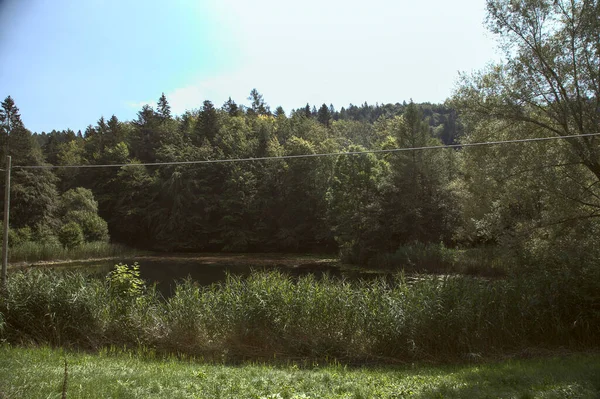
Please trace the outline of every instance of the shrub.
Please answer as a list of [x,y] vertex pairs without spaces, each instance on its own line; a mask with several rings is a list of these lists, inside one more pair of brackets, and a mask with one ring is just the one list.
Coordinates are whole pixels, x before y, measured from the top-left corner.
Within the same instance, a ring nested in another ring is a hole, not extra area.
[[[9,240],[9,247],[17,246],[29,241],[31,241],[32,237],[32,232],[31,228],[27,227],[16,229],[10,227],[8,236]],[[0,226],[0,237],[3,237],[3,226]]]
[[87,211],[69,211],[65,216],[64,220],[68,222],[74,222],[80,225],[86,242],[93,242],[98,241],[107,242],[109,237],[107,222],[95,213]]
[[81,228],[77,223],[73,222],[69,222],[61,227],[58,236],[60,242],[64,248],[68,249],[72,249],[78,247],[84,243],[84,237],[83,232]]
[[114,297],[123,299],[138,298],[143,294],[145,286],[144,282],[140,277],[139,264],[138,266],[137,262],[130,266],[120,263],[115,265],[115,269],[108,274],[107,279],[110,294]]
[[98,209],[98,203],[94,198],[91,190],[82,187],[78,187],[67,191],[62,194],[60,208],[62,215],[64,215],[68,212],[73,211],[82,211],[86,212],[97,213]]

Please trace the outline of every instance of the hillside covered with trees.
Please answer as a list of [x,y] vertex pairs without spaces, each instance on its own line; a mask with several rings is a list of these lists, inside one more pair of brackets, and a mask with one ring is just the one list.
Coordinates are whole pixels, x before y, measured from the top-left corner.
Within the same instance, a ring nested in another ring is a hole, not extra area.
[[[221,105],[206,100],[182,115],[173,115],[164,93],[154,107],[144,106],[132,122],[102,117],[82,133],[68,130],[34,133],[28,131],[11,96],[1,102],[1,157],[12,155],[14,168],[11,215],[14,240],[51,241],[78,225],[85,239],[109,237],[114,242],[147,249],[170,251],[338,251],[347,260],[363,264],[381,253],[393,253],[401,246],[417,243],[453,246],[497,246],[525,258],[596,259],[600,226],[600,150],[597,137],[586,135],[600,131],[600,64],[598,2],[522,2],[488,1],[488,25],[506,52],[505,61],[472,75],[463,75],[453,96],[444,104],[397,103],[341,107],[308,105],[287,112],[278,106],[273,110],[256,88],[252,90],[245,106],[230,99]],[[563,140],[475,147],[280,159],[285,156],[436,146],[449,144],[581,135]],[[138,165],[145,164],[231,159],[276,158],[252,161],[173,165]],[[75,209],[66,204],[73,195],[87,204]],[[25,169],[18,166],[63,166],[52,169]],[[93,167],[101,165],[126,165],[117,167]]]

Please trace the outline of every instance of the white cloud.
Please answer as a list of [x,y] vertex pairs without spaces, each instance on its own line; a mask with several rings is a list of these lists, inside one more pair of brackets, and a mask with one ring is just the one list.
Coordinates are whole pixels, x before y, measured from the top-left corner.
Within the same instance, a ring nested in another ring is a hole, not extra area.
[[495,56],[493,42],[485,36],[482,24],[484,13],[482,0],[433,1],[429,2],[374,0],[368,2],[347,0],[306,0],[293,6],[276,1],[223,0],[213,3],[213,12],[219,22],[230,35],[229,42],[232,48],[238,49],[232,72],[209,76],[199,76],[187,85],[166,93],[174,112],[179,114],[187,109],[198,108],[206,98],[219,107],[230,95],[237,103],[245,103],[251,88],[257,88],[272,107],[281,105],[287,110],[307,104],[333,103],[338,109],[351,103],[399,102],[407,100],[439,102],[450,96],[458,71],[478,69]]

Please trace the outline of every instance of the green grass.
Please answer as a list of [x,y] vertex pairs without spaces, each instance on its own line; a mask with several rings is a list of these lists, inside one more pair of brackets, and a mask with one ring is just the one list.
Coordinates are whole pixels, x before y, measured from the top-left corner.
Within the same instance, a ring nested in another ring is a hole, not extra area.
[[486,364],[443,366],[411,366],[379,368],[351,368],[340,366],[295,365],[275,366],[252,364],[233,366],[167,358],[162,360],[129,352],[107,351],[96,354],[70,352],[45,348],[18,348],[5,345],[0,348],[0,398],[60,398],[64,379],[64,358],[68,363],[68,398],[271,398],[493,398],[598,398],[600,394],[600,354],[580,354],[540,359],[512,360]]
[[66,249],[58,244],[47,244],[31,242],[27,241],[9,248],[9,263],[29,262],[71,260],[77,260],[95,258],[117,258],[130,257],[136,255],[135,250],[122,245],[103,242],[97,242],[85,243],[73,249]]

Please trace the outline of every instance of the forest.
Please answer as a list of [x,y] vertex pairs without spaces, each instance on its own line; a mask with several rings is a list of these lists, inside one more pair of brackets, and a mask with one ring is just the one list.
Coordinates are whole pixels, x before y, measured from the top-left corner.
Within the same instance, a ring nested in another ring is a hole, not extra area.
[[[102,116],[83,131],[61,130],[31,133],[21,119],[17,103],[9,96],[4,99],[0,113],[1,158],[12,155],[11,246],[28,241],[74,248],[84,242],[107,241],[155,251],[308,252],[338,252],[343,260],[361,264],[376,263],[380,254],[393,254],[400,247],[417,244],[462,248],[493,247],[522,261],[565,261],[585,264],[597,259],[600,207],[600,151],[597,134],[600,130],[600,91],[597,5],[591,2],[532,4],[491,1],[488,5],[488,29],[497,36],[507,61],[470,75],[463,73],[452,96],[443,104],[409,102],[341,107],[308,104],[288,111],[270,106],[258,90],[252,89],[245,105],[230,99],[221,105],[199,99],[198,108],[174,116],[163,92],[155,106],[144,105],[133,121],[121,121],[115,116]],[[562,140],[471,147],[290,158],[285,156],[385,150],[564,136]],[[243,159],[261,157],[259,161],[170,164],[178,162]]]

